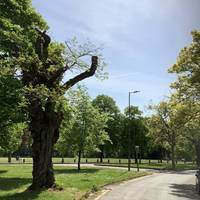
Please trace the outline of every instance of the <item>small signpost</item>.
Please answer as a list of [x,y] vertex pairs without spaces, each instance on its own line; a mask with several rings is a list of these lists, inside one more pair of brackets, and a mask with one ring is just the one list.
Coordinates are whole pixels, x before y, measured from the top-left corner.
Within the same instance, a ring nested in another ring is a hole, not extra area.
[[137,170],[139,173],[139,165],[138,158],[139,150],[140,152],[139,146],[135,146],[136,157],[137,163]]

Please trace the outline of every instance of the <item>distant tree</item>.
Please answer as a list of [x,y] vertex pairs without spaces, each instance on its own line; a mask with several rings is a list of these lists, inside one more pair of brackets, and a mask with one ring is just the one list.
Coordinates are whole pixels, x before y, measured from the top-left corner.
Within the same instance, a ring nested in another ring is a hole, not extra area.
[[12,153],[13,153],[19,149],[20,145],[21,145],[23,132],[26,126],[25,124],[21,123],[12,123],[14,124],[5,127],[1,130],[0,135],[1,147],[2,151],[8,155],[8,161],[10,164],[11,160],[11,157]]
[[63,101],[63,119],[60,128],[60,136],[58,141],[55,146],[55,149],[59,151],[59,153],[61,153],[62,158],[63,158],[65,154],[69,152],[71,144],[70,137],[71,132],[72,128],[73,125],[75,120],[74,113],[74,109],[70,104],[68,99],[66,98],[64,98]]
[[166,145],[169,145],[169,149],[171,153],[172,164],[172,168],[175,168],[176,160],[176,150],[178,142],[181,136],[185,126],[191,119],[187,114],[189,109],[190,108],[182,103],[174,102],[172,98],[172,100],[168,102],[161,102],[157,105],[152,107],[155,113],[149,119],[149,127],[152,138],[153,137],[154,141],[159,143],[161,142]]
[[137,119],[142,118],[142,113],[137,106],[132,106],[125,108],[125,111],[124,112],[126,117],[128,117],[130,119]]
[[[124,114],[125,113],[123,125],[123,130],[121,134],[121,140],[120,138],[122,149],[122,150],[127,157],[129,149],[129,145],[128,145],[130,142],[130,154],[135,157],[135,162],[138,162],[135,155],[135,146],[140,146],[140,156],[146,152],[148,150],[146,149],[148,140],[147,136],[148,130],[145,124],[145,120],[142,116],[142,112],[140,111],[138,107],[134,106],[130,106],[130,109],[129,107],[125,108]],[[129,136],[130,133],[130,138]]]
[[[195,153],[197,164],[200,168],[200,107],[199,103],[193,103],[192,105],[188,111],[187,115],[189,116],[191,120],[188,121],[185,125],[185,127],[183,133],[183,138],[186,143],[188,141],[190,145],[188,145],[191,151],[193,148]],[[187,148],[186,150],[189,152],[189,151]]]
[[104,113],[109,116],[109,118],[107,122],[107,126],[105,129],[105,130],[108,134],[110,138],[111,142],[108,142],[103,145],[100,146],[100,162],[104,162],[103,161],[104,154],[115,156],[118,153],[119,149],[120,136],[121,126],[121,118],[119,109],[116,104],[116,103],[112,97],[105,95],[98,95],[93,101],[93,105],[102,113]]
[[21,101],[21,94],[20,94],[22,86],[21,81],[15,77],[14,78],[14,73],[12,69],[7,69],[2,66],[1,65],[0,78],[0,146],[3,152],[4,151],[8,156],[8,161],[11,162],[11,153],[12,153],[16,150],[17,150],[18,145],[21,141],[20,137],[23,130],[19,131],[22,122],[25,121],[25,116],[23,112],[22,113],[22,109],[19,105]]
[[66,142],[66,146],[74,153],[74,155],[78,156],[78,170],[80,170],[80,163],[82,154],[93,151],[99,151],[98,146],[103,144],[110,139],[105,130],[106,124],[108,117],[106,114],[101,113],[93,106],[89,96],[86,91],[83,87],[78,87],[78,90],[74,91],[73,90],[69,96],[69,100],[73,110],[72,117],[73,115],[73,120],[67,128],[63,127],[61,139]]
[[106,113],[111,116],[113,116],[119,113],[120,112],[118,107],[117,107],[116,103],[112,97],[105,95],[99,95],[92,101],[94,102],[92,102],[94,106],[99,107],[97,108],[101,111],[100,112]]
[[3,127],[4,128],[13,124],[13,123],[17,123],[22,121],[23,119],[22,111],[19,105],[21,101],[21,96],[20,94],[22,85],[20,81],[16,77],[15,78],[12,70],[6,70],[5,68],[1,67],[0,76],[0,131]]
[[[22,81],[24,95],[26,102],[29,119],[29,129],[31,133],[33,141],[32,147],[33,163],[33,180],[30,189],[34,190],[42,188],[49,188],[56,187],[55,182],[52,160],[53,149],[59,137],[59,130],[63,119],[62,104],[63,97],[67,90],[82,80],[94,75],[98,77],[104,76],[103,70],[104,62],[98,62],[98,58],[102,58],[97,47],[89,43],[83,45],[79,45],[76,40],[72,40],[64,44],[52,41],[47,32],[48,28],[47,24],[31,5],[31,0],[0,0],[0,8],[1,12],[0,21],[0,63],[4,68],[11,69],[15,72],[15,76]],[[66,72],[73,72],[74,77],[67,79],[63,79]],[[91,57],[91,66],[87,62],[89,57]]]

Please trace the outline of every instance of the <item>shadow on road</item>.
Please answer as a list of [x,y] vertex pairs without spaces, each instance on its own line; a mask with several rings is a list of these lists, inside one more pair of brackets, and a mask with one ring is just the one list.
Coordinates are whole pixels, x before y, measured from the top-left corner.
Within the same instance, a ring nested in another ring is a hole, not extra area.
[[168,187],[172,188],[172,190],[171,194],[176,196],[189,199],[194,200],[199,200],[200,198],[200,196],[196,193],[195,188],[195,186],[191,184],[172,184]]

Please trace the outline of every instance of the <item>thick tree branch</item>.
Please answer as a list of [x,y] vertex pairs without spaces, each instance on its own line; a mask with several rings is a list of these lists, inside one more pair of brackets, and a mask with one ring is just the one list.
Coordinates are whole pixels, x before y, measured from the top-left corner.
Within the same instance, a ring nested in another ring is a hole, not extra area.
[[48,47],[51,41],[51,40],[50,36],[46,34],[46,30],[44,31],[39,30],[41,29],[35,28],[38,33],[39,33],[38,36],[36,43],[36,52],[38,55],[40,60],[42,60],[46,61],[48,57]]
[[67,90],[77,83],[85,79],[86,78],[90,77],[94,75],[98,65],[98,57],[96,56],[92,56],[92,63],[90,68],[84,72],[78,75],[73,78],[68,80],[63,86],[64,89]]
[[49,83],[51,84],[58,80],[59,78],[60,80],[60,78],[69,68],[67,64],[65,67],[60,68],[56,71],[52,73],[49,79]]
[[59,79],[66,71],[71,69],[74,65],[78,65],[78,59],[80,59],[82,57],[89,55],[88,53],[84,53],[82,54],[81,54],[77,57],[76,57],[74,62],[73,63],[69,65],[67,64],[63,67],[60,68],[56,71],[55,71],[52,73],[50,78],[49,81],[50,84],[53,83]]

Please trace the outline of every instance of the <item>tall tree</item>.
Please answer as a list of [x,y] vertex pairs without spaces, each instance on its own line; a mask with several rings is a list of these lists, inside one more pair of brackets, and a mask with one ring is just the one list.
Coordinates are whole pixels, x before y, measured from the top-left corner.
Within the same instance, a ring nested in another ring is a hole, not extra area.
[[[200,168],[200,133],[199,118],[200,120],[199,115],[197,119],[196,117],[196,120],[192,120],[191,122],[186,125],[184,138],[186,138],[194,148],[195,149],[196,159],[197,164]],[[190,147],[191,149],[191,146]]]
[[189,103],[187,102],[192,102],[192,106],[188,114],[194,120],[190,120],[190,121],[191,122],[186,125],[187,133],[185,136],[191,141],[192,140],[196,147],[195,146],[197,157],[197,162],[199,165],[199,169],[200,167],[199,160],[198,162],[200,155],[200,143],[198,131],[199,127],[198,121],[199,111],[200,88],[200,31],[195,29],[192,33],[192,43],[186,47],[185,47],[181,50],[177,59],[177,61],[169,70],[170,73],[176,73],[177,75],[177,79],[171,86],[172,88],[176,90],[176,92],[174,95],[177,100],[182,102],[187,105]]
[[105,95],[98,95],[93,101],[93,105],[102,113],[104,113],[109,116],[109,118],[107,122],[107,126],[105,129],[105,130],[108,134],[110,138],[110,141],[109,141],[103,145],[100,146],[100,162],[104,162],[103,161],[104,154],[111,156],[117,156],[115,155],[119,152],[120,132],[122,127],[121,126],[121,117],[119,109],[116,104],[116,103],[112,97]]
[[176,64],[173,65],[169,70],[170,73],[176,73],[178,77],[176,81],[170,86],[175,89],[178,94],[179,99],[184,100],[190,99],[191,100],[197,100],[198,102],[200,95],[200,69],[199,65],[200,61],[200,55],[199,57],[200,51],[200,31],[193,31],[192,34],[192,43],[186,47],[185,47],[180,51]]
[[[12,69],[16,72],[16,76],[20,77],[23,84],[29,118],[29,127],[33,140],[32,148],[33,158],[33,180],[30,189],[48,188],[55,187],[55,181],[52,160],[52,156],[53,148],[59,137],[59,129],[63,118],[62,105],[63,96],[67,90],[83,79],[93,76],[96,72],[100,76],[103,69],[103,65],[98,65],[98,59],[99,49],[88,43],[83,45],[79,45],[74,41],[63,44],[52,41],[50,37],[47,33],[48,27],[46,23],[38,13],[34,9],[31,4],[31,0],[7,0],[9,1],[0,0],[0,8],[1,12],[0,17],[0,48],[1,66]],[[66,71],[70,71],[77,74],[73,77],[67,80],[62,80]],[[92,56],[91,65],[86,64],[84,56]]]
[[4,128],[13,124],[13,123],[17,123],[22,121],[23,119],[22,111],[19,106],[21,99],[20,91],[21,87],[21,85],[20,81],[16,78],[14,77],[12,72],[1,68],[0,77],[0,131],[3,127]]
[[146,152],[147,150],[147,140],[148,142],[147,135],[148,131],[147,127],[145,123],[145,119],[143,118],[142,113],[137,106],[130,106],[130,109],[129,107],[125,108],[124,114],[125,114],[124,118],[123,127],[124,127],[122,132],[121,133],[121,139],[120,139],[122,148],[123,150],[123,152],[127,157],[129,150],[131,155],[135,157],[135,162],[137,162],[135,151],[135,146],[140,146],[140,156]]
[[[21,96],[20,94],[22,86],[21,81],[15,77],[14,78],[14,73],[12,69],[8,69],[1,66],[0,77],[0,146],[3,150],[8,156],[8,161],[11,162],[11,153],[13,153],[13,151],[17,150],[18,145],[20,142],[21,133],[23,133],[23,130],[19,131],[20,123],[21,123],[25,120],[25,116],[23,112],[22,113],[22,108],[19,106],[21,101]],[[18,137],[19,141],[16,141]]]
[[191,119],[186,115],[187,113],[189,108],[185,105],[181,103],[176,103],[172,101],[166,102],[162,101],[157,105],[150,108],[154,110],[154,114],[149,118],[149,127],[151,135],[153,138],[155,142],[159,142],[167,144],[170,148],[169,149],[171,153],[172,167],[173,168],[175,168],[176,160],[176,147],[185,125]]
[[1,140],[0,138],[1,145],[0,146],[4,153],[6,153],[8,156],[8,161],[10,164],[11,160],[11,157],[12,153],[13,153],[19,149],[22,141],[22,137],[24,129],[25,129],[26,125],[25,123],[13,123],[8,126],[7,126],[2,129],[1,128],[0,136]]
[[70,128],[63,126],[63,130],[61,130],[61,136],[62,144],[64,140],[66,145],[74,154],[74,155],[78,156],[78,170],[80,170],[80,163],[82,154],[93,151],[98,151],[98,146],[103,144],[109,140],[109,136],[105,131],[106,124],[108,117],[106,114],[100,112],[93,106],[89,96],[86,90],[82,87],[78,87],[78,90],[72,92],[69,98],[73,112],[72,114],[73,118],[73,122],[71,124]]

